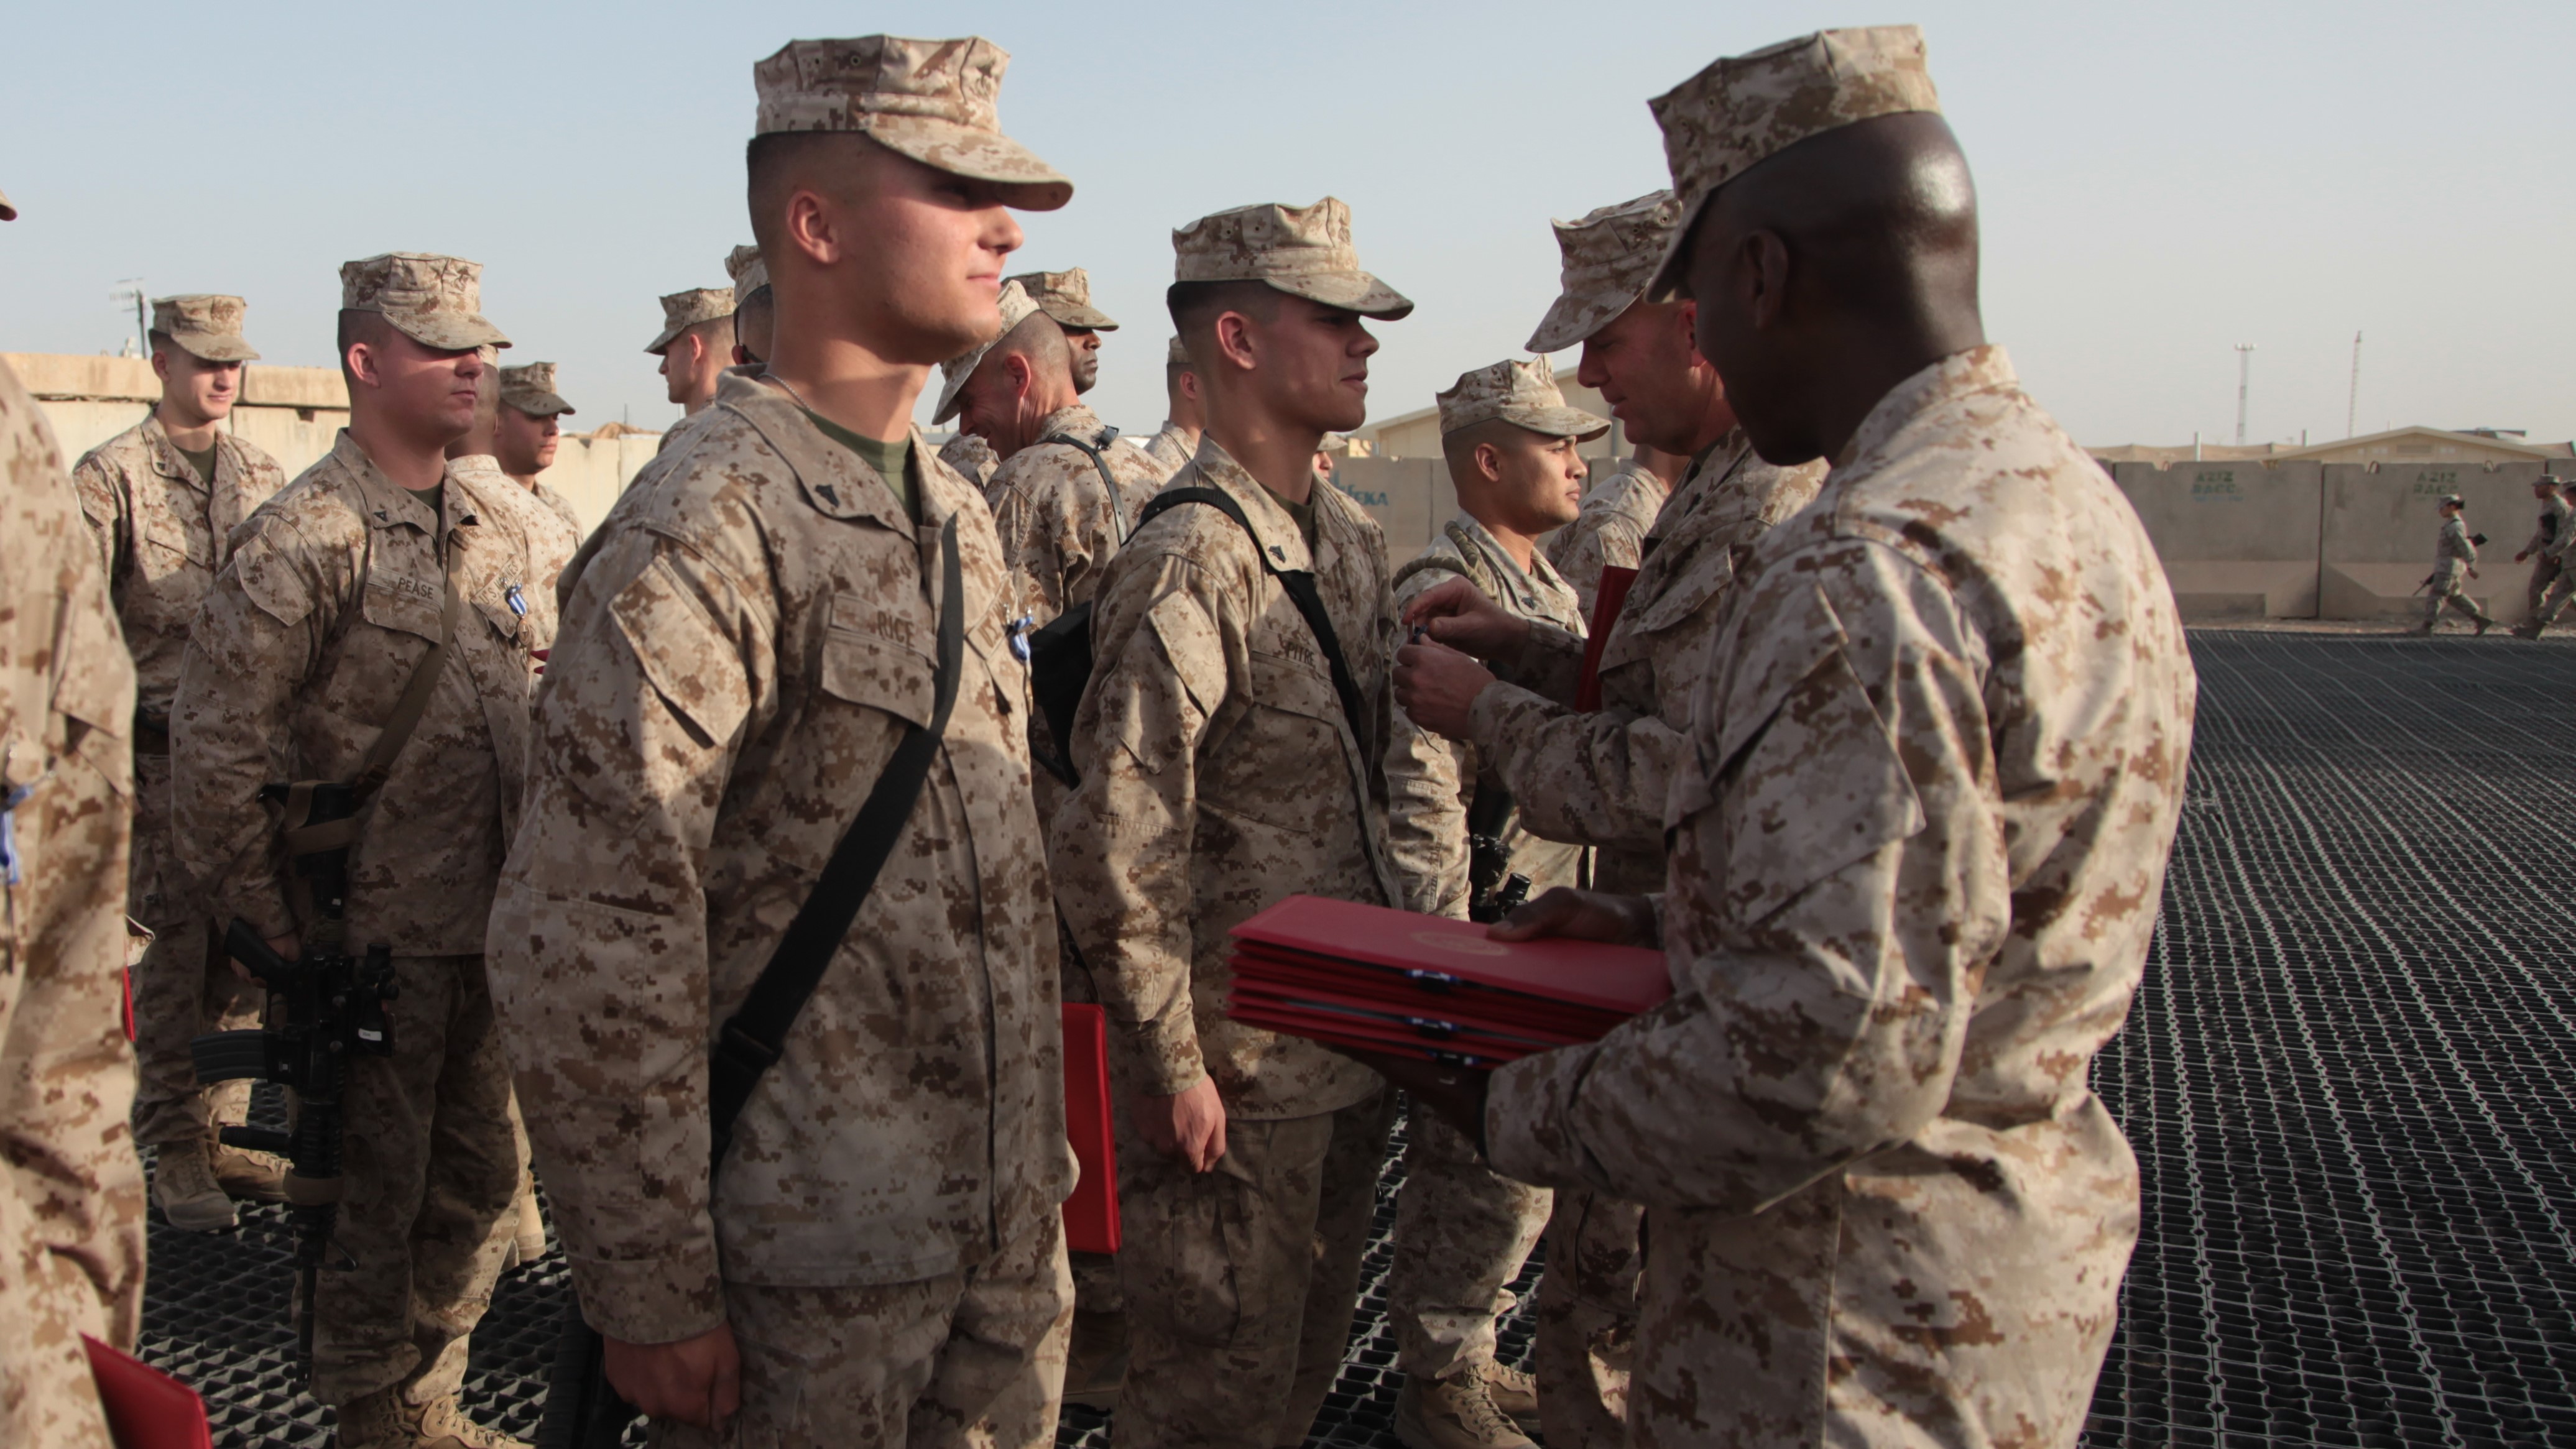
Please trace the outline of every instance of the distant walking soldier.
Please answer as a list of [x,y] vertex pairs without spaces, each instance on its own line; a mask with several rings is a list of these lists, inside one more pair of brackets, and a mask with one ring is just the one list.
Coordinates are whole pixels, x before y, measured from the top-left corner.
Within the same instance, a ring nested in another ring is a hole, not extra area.
[[[474,426],[484,349],[507,341],[479,312],[479,265],[449,257],[397,252],[343,265],[339,335],[352,412],[332,451],[286,487],[243,529],[189,640],[171,714],[177,853],[205,889],[216,921],[244,920],[280,953],[389,944],[397,989],[390,1055],[352,1061],[345,1094],[345,1183],[331,1255],[314,1300],[313,1394],[338,1411],[341,1449],[481,1449],[513,1442],[467,1420],[456,1405],[469,1346],[510,1238],[504,1221],[520,1176],[508,1113],[509,1083],[484,972],[483,941],[505,845],[516,819],[541,619],[523,517],[531,505],[448,463],[442,449]],[[294,863],[308,824],[273,802],[272,784],[344,782],[359,800],[342,915],[320,907]]]
[[[1112,1058],[1135,1132],[1118,1143],[1125,1244],[1119,1256],[1133,1357],[1117,1419],[1122,1449],[1201,1445],[1264,1449],[1303,1442],[1335,1376],[1349,1328],[1393,1098],[1374,1071],[1311,1042],[1240,1025],[1226,1016],[1228,928],[1296,892],[1396,907],[1410,903],[1384,831],[1393,707],[1386,682],[1396,634],[1382,533],[1354,502],[1315,475],[1312,459],[1324,432],[1365,418],[1367,360],[1378,348],[1364,320],[1403,318],[1413,304],[1359,268],[1345,204],[1329,197],[1309,207],[1257,206],[1207,216],[1177,231],[1170,312],[1207,386],[1208,427],[1194,460],[1166,488],[1214,489],[1244,520],[1205,502],[1174,506],[1143,524],[1108,565],[1091,624],[1096,663],[1071,746],[1082,781],[1051,827],[1061,906],[1108,1012]],[[1289,589],[1310,581],[1327,628],[1310,625]]]
[[2556,479],[2545,473],[2533,481],[2533,497],[2541,505],[2534,533],[2524,547],[2514,555],[2515,562],[2532,561],[2525,619],[2538,616],[2549,586],[2561,571],[2558,555],[2567,538],[2571,510]]
[[2434,632],[2445,606],[2473,620],[2475,634],[2482,635],[2497,622],[2464,593],[2463,580],[2477,578],[2478,540],[2470,535],[2463,519],[2464,502],[2457,494],[2441,498],[2439,508],[2443,521],[2438,537],[2435,566],[2425,585],[2429,592],[2424,619],[2414,632],[2428,635]]
[[1018,283],[1038,308],[1058,324],[1071,350],[1070,374],[1076,394],[1087,394],[1097,385],[1104,332],[1117,330],[1119,324],[1092,305],[1087,270],[1077,267],[1058,272],[1029,272],[1005,280]]
[[83,456],[73,476],[138,675],[138,708],[133,730],[135,803],[129,912],[155,934],[135,974],[136,1143],[158,1149],[153,1194],[173,1226],[204,1231],[235,1226],[234,1196],[274,1202],[282,1190],[283,1166],[276,1158],[218,1145],[216,1127],[245,1120],[249,1083],[199,1088],[188,1044],[196,1035],[256,1025],[264,997],[209,949],[208,913],[171,853],[169,719],[185,644],[201,605],[230,556],[232,531],[287,481],[275,460],[224,426],[240,396],[243,365],[258,356],[242,335],[245,304],[238,296],[190,295],[157,300],[149,336],[162,396],[146,419]]
[[2514,628],[2515,635],[2537,639],[2558,617],[2572,597],[2576,597],[2576,512],[2560,515],[2556,541],[2548,558],[2557,565],[2557,571],[2534,612]]
[[[1432,1112],[1412,1115],[1387,1302],[1406,1381],[1396,1407],[1396,1433],[1411,1449],[1525,1449],[1537,1420],[1537,1391],[1530,1374],[1495,1363],[1495,1319],[1509,1307],[1507,1291],[1550,1217],[1551,1193],[1495,1174],[1464,1135]],[[1500,362],[1465,374],[1438,397],[1444,454],[1461,508],[1426,550],[1398,571],[1393,589],[1398,610],[1440,583],[1462,577],[1506,611],[1582,636],[1585,626],[1575,592],[1536,547],[1538,537],[1569,525],[1580,507],[1586,470],[1577,446],[1608,431],[1609,421],[1566,405],[1546,360]],[[1523,828],[1505,783],[1481,766],[1474,745],[1442,743],[1426,790],[1398,789],[1393,811],[1425,813],[1424,828],[1403,833],[1431,850],[1406,870],[1442,883],[1431,910],[1492,921],[1523,898],[1557,887],[1589,884],[1585,848],[1540,839]]]
[[[1009,577],[983,501],[935,457],[910,419],[929,369],[997,330],[992,279],[1022,235],[1006,208],[1060,208],[1073,186],[1000,130],[995,106],[1008,55],[987,41],[870,37],[794,41],[754,66],[758,126],[747,156],[749,210],[779,305],[765,371],[733,372],[615,508],[568,582],[563,659],[541,696],[528,811],[491,929],[496,985],[543,1178],[609,1382],[654,1419],[657,1445],[977,1445],[1032,1449],[1052,1443],[1071,1301],[1060,1208],[1073,1182],[1065,1131],[1054,925],[1025,752],[1026,678],[1007,640]],[[845,930],[806,928],[789,949],[818,974],[785,1020],[736,1018],[817,890],[856,909]],[[869,888],[835,897],[820,880],[846,839],[885,850]],[[719,1170],[711,1165],[719,1110],[737,1105]]]
[[1160,430],[1143,445],[1144,451],[1158,464],[1167,479],[1185,465],[1195,453],[1205,425],[1198,378],[1191,370],[1189,355],[1183,340],[1176,336],[1169,341],[1166,365],[1167,416]]
[[[0,364],[0,769],[0,1095],[0,1443],[49,1449],[110,1449],[112,1441],[80,1335],[132,1353],[142,1320],[146,1213],[144,1182],[128,1121],[136,1079],[118,1008],[129,943],[122,907],[128,898],[127,840],[137,818],[132,783],[136,680],[77,500],[46,417],[5,364]],[[0,222],[16,215],[0,195]]]

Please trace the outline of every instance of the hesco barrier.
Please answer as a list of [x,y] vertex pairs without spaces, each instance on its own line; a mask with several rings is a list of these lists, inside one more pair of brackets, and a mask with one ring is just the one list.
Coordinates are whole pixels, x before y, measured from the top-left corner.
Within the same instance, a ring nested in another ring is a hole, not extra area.
[[2186,619],[2197,622],[2266,618],[2376,619],[2419,615],[2424,601],[2414,591],[2432,570],[2441,496],[2460,494],[2471,531],[2487,534],[2478,577],[2467,584],[2469,594],[2507,623],[2523,617],[2530,565],[2511,562],[2533,531],[2539,506],[2530,493],[2542,464],[2331,464],[2238,460],[2206,463],[2118,463],[2110,471],[2148,529]]
[[[2193,637],[2202,693],[2186,806],[2147,971],[2124,1033],[2097,1059],[2093,1081],[2134,1145],[2142,1175],[2140,1239],[2085,1438],[2091,1446],[2576,1444],[2576,974],[2576,774],[2566,768],[2576,644],[2205,632]],[[279,1209],[261,1208],[230,1236],[188,1235],[153,1220],[144,1353],[208,1393],[222,1445],[322,1446],[328,1417],[292,1385],[287,1317],[291,1247]],[[465,1397],[476,1414],[521,1435],[535,1425],[565,1275],[559,1253],[505,1276],[476,1341]],[[1398,1376],[1382,1298],[1400,1154],[1388,1162],[1346,1364],[1313,1442],[1389,1446]],[[1507,1361],[1525,1361],[1535,1264],[1502,1338]],[[1070,1409],[1060,1443],[1106,1444],[1103,1416]]]

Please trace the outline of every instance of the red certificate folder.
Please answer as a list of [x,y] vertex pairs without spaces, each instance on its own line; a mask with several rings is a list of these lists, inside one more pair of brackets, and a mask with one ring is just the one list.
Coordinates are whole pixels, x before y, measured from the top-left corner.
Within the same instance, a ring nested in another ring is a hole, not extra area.
[[112,1439],[119,1449],[212,1449],[210,1427],[202,1398],[182,1382],[86,1335],[82,1338]]
[[1655,950],[1564,940],[1509,943],[1490,940],[1481,924],[1309,896],[1293,896],[1237,926],[1229,1015],[1248,1024],[1331,1043],[1476,1066],[1496,1065],[1554,1047],[1596,1040],[1621,1022],[1660,1003],[1671,994],[1664,958]]
[[1107,1058],[1105,1013],[1099,1005],[1067,1003],[1061,1007],[1067,1132],[1079,1164],[1080,1181],[1062,1208],[1068,1249],[1079,1252],[1116,1253],[1121,1241]]
[[1639,570],[1606,565],[1601,573],[1588,632],[1574,706],[1578,712],[1595,712],[1601,708],[1599,665],[1607,640]]

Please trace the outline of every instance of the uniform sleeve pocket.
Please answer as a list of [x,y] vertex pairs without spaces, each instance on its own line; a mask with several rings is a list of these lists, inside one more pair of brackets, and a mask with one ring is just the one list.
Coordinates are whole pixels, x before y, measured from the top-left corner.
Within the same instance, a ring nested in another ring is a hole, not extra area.
[[656,558],[614,599],[610,610],[649,683],[670,710],[712,746],[730,742],[752,705],[749,685],[733,640],[722,631],[699,600],[662,559]]
[[1725,809],[1729,836],[1728,907],[1748,927],[1782,908],[1817,882],[1923,828],[1926,816],[1892,734],[1868,695],[1829,603],[1810,584],[1786,620],[1774,620],[1760,654],[1738,660],[1727,720],[1716,761],[1706,761]]

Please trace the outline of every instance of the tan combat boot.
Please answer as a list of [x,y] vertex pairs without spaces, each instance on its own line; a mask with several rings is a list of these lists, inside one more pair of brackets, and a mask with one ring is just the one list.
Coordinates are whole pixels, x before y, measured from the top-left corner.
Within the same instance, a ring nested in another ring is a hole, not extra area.
[[201,1136],[159,1145],[152,1175],[152,1196],[173,1226],[190,1231],[211,1232],[230,1230],[239,1224],[233,1201],[215,1176],[207,1140]]
[[266,1203],[279,1203],[285,1201],[284,1182],[288,1166],[284,1159],[268,1153],[251,1151],[218,1143],[213,1149],[212,1172],[217,1182],[233,1199]]
[[546,1229],[531,1176],[523,1172],[519,1192],[514,1204],[515,1222],[512,1241],[505,1255],[503,1270],[538,1261],[546,1252]]
[[339,1408],[336,1449],[532,1449],[528,1444],[474,1423],[463,1415],[453,1395],[419,1407],[404,1403],[399,1386],[366,1395]]
[[1495,1405],[1482,1372],[1471,1369],[1437,1380],[1409,1375],[1399,1396],[1394,1421],[1396,1436],[1409,1449],[1535,1449],[1534,1443]]
[[1538,1396],[1534,1376],[1527,1371],[1504,1366],[1491,1360],[1485,1360],[1474,1369],[1483,1379],[1489,1399],[1497,1409],[1510,1418],[1527,1434],[1538,1430]]

